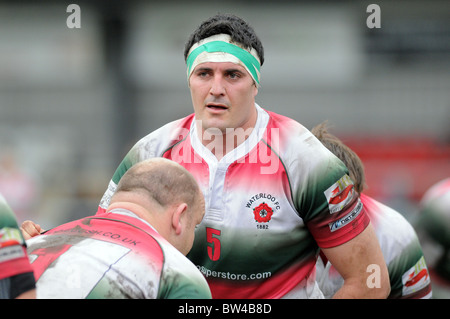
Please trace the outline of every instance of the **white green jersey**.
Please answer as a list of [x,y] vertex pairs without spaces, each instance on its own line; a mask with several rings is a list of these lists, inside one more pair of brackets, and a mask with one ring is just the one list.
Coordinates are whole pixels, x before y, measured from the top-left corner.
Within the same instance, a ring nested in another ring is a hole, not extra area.
[[206,277],[214,298],[308,298],[323,297],[315,281],[315,264],[319,246],[327,248],[342,244],[358,235],[370,223],[362,204],[356,196],[346,168],[342,162],[330,152],[305,128],[296,121],[265,110],[256,105],[258,116],[256,124],[249,137],[235,149],[227,154],[219,161],[203,144],[196,131],[194,114],[168,124],[141,139],[130,151],[117,169],[100,204],[100,208],[106,208],[120,178],[134,163],[153,157],[164,157],[179,163],[194,175],[204,194],[206,202],[206,213],[202,222],[197,228],[194,245],[188,256]]
[[[426,299],[431,298],[431,284],[430,277],[421,246],[417,235],[414,229],[404,217],[400,213],[366,195],[362,194],[360,198],[364,205],[367,213],[375,230],[385,260],[388,268],[391,287],[391,291],[388,298]],[[317,275],[319,286],[327,298],[332,297],[337,290],[343,285],[343,279],[330,263],[324,258],[320,258],[317,262]]]
[[33,238],[28,241],[28,251],[37,282],[37,297],[47,299],[81,299],[85,298],[102,299],[131,298],[136,299],[180,299],[211,298],[210,291],[205,279],[194,265],[183,255],[158,234],[150,224],[125,209],[115,209],[110,212],[100,214],[64,224]]
[[30,272],[31,274],[32,270],[26,252],[26,244],[14,213],[2,195],[0,193],[0,280],[14,276]]

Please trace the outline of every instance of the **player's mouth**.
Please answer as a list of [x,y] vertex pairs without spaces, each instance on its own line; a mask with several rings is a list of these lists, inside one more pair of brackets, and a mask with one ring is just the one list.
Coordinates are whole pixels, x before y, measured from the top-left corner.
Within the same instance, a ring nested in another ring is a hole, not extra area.
[[206,108],[213,112],[222,112],[228,110],[228,106],[223,104],[215,103],[208,103],[207,105],[206,103]]

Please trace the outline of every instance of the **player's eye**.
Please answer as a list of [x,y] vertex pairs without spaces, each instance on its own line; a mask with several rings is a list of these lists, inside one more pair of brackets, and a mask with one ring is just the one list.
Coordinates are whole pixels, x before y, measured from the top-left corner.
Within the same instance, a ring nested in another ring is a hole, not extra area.
[[229,73],[228,71],[226,75],[231,79],[237,79],[242,77],[242,73],[238,71],[230,71]]

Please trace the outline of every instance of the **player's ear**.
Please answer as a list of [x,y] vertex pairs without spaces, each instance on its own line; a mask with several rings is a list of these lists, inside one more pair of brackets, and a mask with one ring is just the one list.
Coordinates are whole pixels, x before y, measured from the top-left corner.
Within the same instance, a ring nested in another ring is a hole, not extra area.
[[256,87],[256,83],[253,88],[253,96],[256,97],[258,93],[258,90],[259,92],[257,85]]
[[172,217],[172,226],[175,231],[176,235],[180,235],[182,231],[182,218],[187,210],[187,205],[186,203],[182,203],[175,206]]

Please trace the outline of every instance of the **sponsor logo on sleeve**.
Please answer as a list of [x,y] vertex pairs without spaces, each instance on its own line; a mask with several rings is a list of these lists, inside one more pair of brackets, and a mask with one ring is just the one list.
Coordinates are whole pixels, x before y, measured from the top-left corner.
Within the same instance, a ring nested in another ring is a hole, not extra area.
[[358,198],[358,202],[354,209],[349,213],[342,218],[329,224],[330,229],[331,233],[343,227],[353,220],[358,216],[361,211],[363,207],[363,203]]
[[347,204],[351,202],[354,196],[355,192],[353,187],[353,183],[348,175],[345,175],[341,178],[324,192],[328,203],[329,209],[331,214],[341,211]]
[[402,293],[403,295],[407,295],[418,291],[430,284],[430,278],[424,257],[422,256],[416,264],[408,270],[402,275],[402,280],[403,284]]

